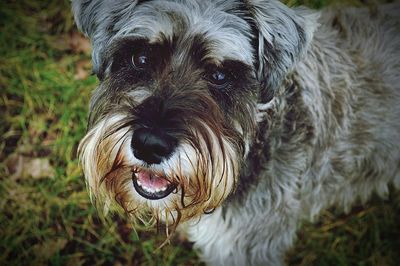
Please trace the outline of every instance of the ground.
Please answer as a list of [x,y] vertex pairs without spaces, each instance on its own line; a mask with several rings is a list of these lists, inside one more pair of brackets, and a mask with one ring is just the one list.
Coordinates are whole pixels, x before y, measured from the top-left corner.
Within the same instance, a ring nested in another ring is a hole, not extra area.
[[[0,265],[99,265],[201,265],[189,242],[174,238],[171,244],[157,249],[166,238],[161,231],[158,235],[155,229],[133,228],[124,216],[112,216],[104,224],[90,202],[76,156],[77,144],[85,132],[88,103],[91,91],[98,82],[90,72],[90,45],[77,31],[73,22],[68,0],[56,1],[2,0],[0,4]],[[392,191],[389,198],[384,200],[376,197],[366,205],[356,207],[347,215],[330,210],[323,213],[318,223],[305,224],[299,232],[297,245],[288,255],[288,265],[400,265],[400,193]],[[311,0],[303,3],[316,9],[334,3],[328,0]],[[290,5],[299,5],[300,1],[286,1]],[[362,5],[357,0],[345,4]]]

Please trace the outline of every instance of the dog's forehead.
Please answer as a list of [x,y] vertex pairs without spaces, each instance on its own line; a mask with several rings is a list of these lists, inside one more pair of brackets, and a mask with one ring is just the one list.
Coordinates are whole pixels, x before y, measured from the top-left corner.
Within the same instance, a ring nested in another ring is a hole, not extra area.
[[[200,35],[208,42],[212,44],[208,49],[214,60],[221,61],[228,59],[239,60],[249,65],[253,64],[253,49],[251,45],[251,30],[250,26],[242,16],[239,5],[233,1],[209,1],[205,0],[189,1],[182,1],[176,0],[164,1],[154,0],[152,1],[146,1],[135,6],[128,16],[121,18],[116,22],[114,27],[117,31],[111,41],[123,37],[133,37],[145,38],[151,41],[156,42],[162,39],[189,41]],[[186,43],[181,41],[182,44]]]

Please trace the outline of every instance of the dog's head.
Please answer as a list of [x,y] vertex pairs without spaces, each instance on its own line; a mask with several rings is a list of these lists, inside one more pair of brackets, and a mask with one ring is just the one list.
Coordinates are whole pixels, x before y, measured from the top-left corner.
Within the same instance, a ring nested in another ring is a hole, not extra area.
[[265,0],[220,1],[196,0],[190,1],[172,0],[166,1],[156,0],[144,1],[122,0],[114,1],[102,0],[75,0],[72,5],[77,25],[93,42],[93,69],[101,82],[92,97],[90,106],[89,129],[79,148],[79,154],[92,200],[99,206],[107,208],[115,200],[128,212],[142,219],[156,218],[173,225],[211,211],[218,207],[235,188],[244,162],[257,130],[257,104],[269,101],[285,76],[307,47],[313,31],[305,17],[278,2]]

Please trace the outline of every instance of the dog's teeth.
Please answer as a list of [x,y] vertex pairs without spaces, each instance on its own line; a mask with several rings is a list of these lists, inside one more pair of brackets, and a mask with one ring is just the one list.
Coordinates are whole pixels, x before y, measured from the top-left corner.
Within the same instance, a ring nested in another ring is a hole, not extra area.
[[142,183],[138,180],[136,180],[137,184],[140,186],[142,186]]
[[143,186],[143,189],[148,192],[153,193],[154,192],[151,188]]
[[156,189],[151,188],[141,184],[138,180],[137,182],[139,186],[140,185],[141,188],[147,192],[152,193],[158,193],[166,191],[168,187],[154,188]]

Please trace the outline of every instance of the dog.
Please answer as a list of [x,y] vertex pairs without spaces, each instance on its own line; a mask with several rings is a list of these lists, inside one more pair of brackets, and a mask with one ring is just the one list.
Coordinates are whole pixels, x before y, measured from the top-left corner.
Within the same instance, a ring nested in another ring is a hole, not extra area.
[[302,7],[290,8],[275,0],[166,0],[117,0],[72,0],[72,7],[77,26],[92,42],[93,71],[101,81],[91,97],[88,131],[79,145],[78,153],[91,199],[101,213],[120,209],[144,224],[163,224],[169,237],[175,230],[185,233],[204,262],[211,265],[282,265],[287,251],[293,244],[300,221],[317,219],[319,211],[335,205],[347,212],[356,201],[366,202],[373,192],[383,197],[388,194],[388,186],[400,187],[400,26],[400,4],[393,4],[372,8],[327,9],[315,11]]

